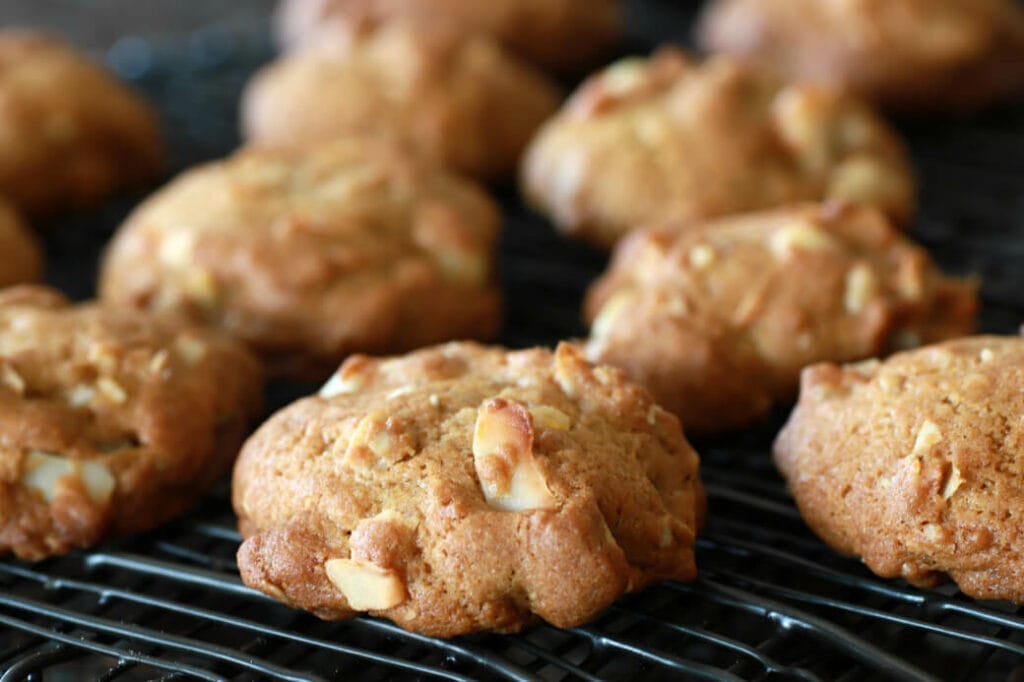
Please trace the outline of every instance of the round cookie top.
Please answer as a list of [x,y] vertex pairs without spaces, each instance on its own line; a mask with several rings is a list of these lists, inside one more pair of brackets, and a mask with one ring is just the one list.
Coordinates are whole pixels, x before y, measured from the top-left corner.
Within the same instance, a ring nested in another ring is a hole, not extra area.
[[810,204],[712,221],[683,231],[655,229],[635,232],[619,244],[608,272],[589,290],[584,311],[592,325],[585,351],[591,360],[622,367],[632,379],[649,388],[662,405],[678,415],[688,432],[709,432],[744,425],[765,414],[773,402],[794,396],[802,367],[816,362],[857,360],[905,347],[971,333],[978,303],[973,283],[944,277],[923,249],[910,242],[873,208]]
[[121,189],[144,185],[160,173],[164,159],[156,117],[144,102],[86,56],[57,40],[24,31],[4,30],[0,32],[0,193],[25,212],[36,216],[62,207],[87,205]]
[[628,230],[644,224],[693,220],[774,207],[804,200],[834,199],[876,206],[902,224],[912,212],[914,181],[904,150],[892,130],[859,101],[825,88],[783,84],[769,74],[725,56],[712,57],[700,65],[674,48],[662,48],[649,59],[631,58],[616,63],[585,81],[559,114],[543,126],[528,149],[522,168],[522,185],[527,200],[550,216],[565,233],[609,247]]
[[41,251],[34,237],[12,206],[0,198],[0,272],[0,288],[18,283],[33,281],[40,277],[42,269],[42,258]]
[[251,420],[258,415],[261,399],[261,370],[258,363],[243,347],[214,331],[187,327],[178,320],[103,308],[95,304],[73,306],[53,289],[25,285],[0,291],[0,552],[12,551],[21,558],[37,559],[93,544],[109,532],[126,533],[148,529],[183,511],[229,468]]
[[683,436],[677,419],[655,405],[646,391],[628,383],[617,369],[591,366],[569,345],[513,352],[465,343],[445,345],[390,359],[350,358],[316,396],[297,401],[274,416],[247,442],[234,469],[233,500],[245,541],[239,551],[239,566],[244,582],[289,604],[333,620],[367,612],[390,618],[404,628],[441,637],[481,630],[515,631],[539,617],[562,628],[589,620],[620,595],[661,579],[692,579],[696,573],[692,546],[705,509],[697,456]]
[[720,0],[708,8],[699,30],[701,42],[707,49],[732,53],[773,66],[788,77],[847,88],[886,107],[903,111],[967,112],[1024,92],[1024,11],[1015,0],[776,0]]
[[1024,339],[987,336],[957,340],[896,355],[883,363],[871,362],[851,366],[817,365],[804,371],[800,402],[775,444],[775,461],[786,479],[807,523],[824,540],[843,553],[861,556],[868,567],[883,577],[901,576],[918,586],[931,586],[948,575],[971,597],[1024,602],[1024,530],[1019,521],[1024,512],[1022,447],[1024,443]]
[[490,180],[513,174],[520,155],[537,127],[557,110],[561,96],[558,88],[540,73],[508,56],[487,36],[467,36],[418,24],[394,23],[374,29],[357,30],[345,36],[331,35],[332,40],[285,56],[256,75],[243,96],[243,127],[248,140],[265,145],[309,145],[356,133],[376,132],[400,135],[420,153],[458,171]]
[[289,48],[309,42],[321,32],[365,24],[380,24],[400,19],[413,20],[446,27],[464,34],[486,34],[495,38],[508,49],[537,64],[563,74],[574,74],[588,67],[601,57],[618,37],[621,30],[621,15],[616,0],[440,0],[282,0],[277,15],[277,33],[279,42]]
[[446,173],[386,139],[348,138],[310,151],[245,149],[222,161],[189,170],[137,208],[118,232],[106,255],[100,285],[103,301],[137,308],[180,311],[194,319],[219,326],[250,343],[285,373],[326,375],[345,355],[357,351],[403,350],[453,338],[485,338],[495,333],[499,320],[499,294],[492,278],[493,254],[498,233],[498,210],[485,193],[471,182]]

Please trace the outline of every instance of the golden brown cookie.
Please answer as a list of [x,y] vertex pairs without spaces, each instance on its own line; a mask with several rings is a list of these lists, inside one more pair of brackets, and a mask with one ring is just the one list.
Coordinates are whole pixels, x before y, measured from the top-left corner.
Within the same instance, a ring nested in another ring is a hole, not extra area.
[[491,267],[500,223],[496,206],[478,186],[423,161],[389,140],[351,137],[309,152],[251,149],[186,172],[139,207],[119,230],[106,255],[99,285],[103,301],[138,309],[177,310],[195,320],[221,327],[256,348],[279,372],[325,376],[349,353],[399,351],[454,338],[487,338],[497,333],[501,306]]
[[815,0],[719,0],[708,8],[699,30],[701,42],[707,49],[732,53],[774,67],[789,78],[847,88],[890,109],[921,112],[968,112],[1024,92],[1024,10],[1016,0],[849,0],[843,2]]
[[129,533],[147,530],[181,513],[229,469],[251,421],[260,413],[261,371],[257,360],[239,345],[217,332],[189,327],[178,320],[103,308],[95,304],[73,306],[54,290],[25,285],[0,291],[0,553],[11,551],[23,559],[38,559],[94,544],[110,533]]
[[977,303],[974,284],[944,277],[923,249],[910,243],[876,209],[810,204],[712,221],[684,230],[639,230],[620,243],[608,273],[590,289],[584,310],[593,327],[585,351],[591,360],[622,367],[632,379],[647,387],[665,408],[677,413],[688,433],[719,431],[748,424],[767,413],[772,403],[794,397],[802,367],[817,362],[855,360],[972,332]]
[[386,133],[400,135],[419,152],[456,170],[485,179],[498,179],[513,174],[521,154],[536,128],[559,108],[560,90],[542,74],[508,56],[487,36],[468,37],[411,23],[400,23],[351,34],[345,38],[285,56],[256,75],[245,91],[242,108],[244,132],[249,141],[263,145],[288,146],[312,145],[355,133]]
[[635,226],[715,217],[809,200],[837,199],[877,206],[903,224],[913,211],[914,180],[903,147],[891,129],[859,101],[820,87],[785,85],[766,73],[727,57],[713,57],[701,65],[674,48],[663,48],[649,59],[632,58],[616,63],[585,81],[556,117],[544,125],[528,149],[521,173],[525,199],[550,216],[561,231],[608,247]]
[[0,198],[0,288],[18,283],[34,281],[40,277],[42,269],[42,258],[40,249],[34,237],[12,206]]
[[400,19],[420,21],[453,29],[465,34],[489,34],[510,50],[541,66],[563,74],[577,73],[599,60],[617,39],[621,31],[621,12],[615,0],[282,0],[277,15],[278,41],[286,47],[294,47],[308,42],[323,31],[346,30],[361,24],[377,24]]
[[775,443],[775,460],[811,529],[839,551],[861,557],[870,569],[882,577],[902,577],[918,586],[931,586],[949,576],[965,594],[978,598],[1024,601],[1024,498],[1021,494],[1024,466],[1021,454],[1024,443],[1024,339],[988,336],[957,340],[893,356],[890,360],[849,366],[817,365],[804,371],[799,404]]
[[61,208],[89,205],[116,191],[145,185],[161,172],[163,157],[157,121],[149,107],[101,67],[59,40],[27,32],[3,29],[0,33],[0,193],[29,215],[48,213]]
[[326,619],[347,618],[365,612],[389,618],[406,629],[441,637],[483,630],[513,632],[540,618],[562,628],[587,621],[625,592],[634,592],[659,579],[691,580],[695,575],[693,544],[705,510],[697,457],[682,435],[678,420],[654,404],[647,392],[627,382],[618,370],[590,365],[570,346],[512,352],[465,343],[454,343],[391,359],[352,356],[319,392],[278,412],[247,441],[234,470],[233,499],[244,541],[237,559],[246,584]]

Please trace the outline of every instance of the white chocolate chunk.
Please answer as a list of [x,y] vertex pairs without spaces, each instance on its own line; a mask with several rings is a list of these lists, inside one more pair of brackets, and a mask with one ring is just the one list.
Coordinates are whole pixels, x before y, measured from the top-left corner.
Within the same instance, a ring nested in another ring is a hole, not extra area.
[[321,398],[330,399],[339,395],[348,394],[352,393],[359,389],[362,383],[360,377],[343,377],[341,372],[339,371],[333,374],[320,390],[318,394]]
[[389,609],[399,605],[408,598],[404,583],[396,571],[385,569],[364,561],[347,559],[329,559],[324,565],[328,579],[345,597],[351,608],[358,611],[379,610]]
[[102,377],[96,382],[96,386],[100,393],[115,403],[122,404],[126,402],[128,397],[126,392],[122,386],[114,380],[107,377]]
[[698,244],[691,248],[688,254],[688,259],[689,263],[694,269],[703,270],[713,263],[715,259],[715,251],[710,245],[704,244]]
[[48,502],[52,502],[55,496],[59,481],[68,476],[77,476],[82,482],[90,498],[98,504],[107,503],[116,485],[116,479],[106,466],[98,462],[73,460],[63,456],[33,450],[26,458],[21,481],[24,486],[39,491]]
[[205,357],[207,350],[207,346],[202,340],[184,336],[175,340],[175,349],[180,356],[184,359],[187,364],[194,365],[201,361]]
[[504,511],[521,511],[556,508],[557,504],[539,468],[533,452],[533,425],[530,413],[522,404],[495,398],[483,404],[478,411],[472,448],[476,471],[486,500],[491,506]]
[[605,337],[609,335],[620,316],[633,304],[634,298],[631,293],[623,291],[615,294],[604,305],[594,319],[591,328],[591,336],[595,338]]
[[4,384],[18,395],[24,395],[26,384],[22,376],[17,372],[13,366],[5,362],[0,362],[0,383]]
[[76,385],[65,394],[65,398],[68,404],[73,407],[82,407],[87,405],[91,402],[95,395],[94,389],[89,386],[83,385]]
[[529,407],[529,411],[535,424],[548,429],[563,431],[569,430],[571,423],[571,419],[568,415],[554,407],[543,405],[537,405]]

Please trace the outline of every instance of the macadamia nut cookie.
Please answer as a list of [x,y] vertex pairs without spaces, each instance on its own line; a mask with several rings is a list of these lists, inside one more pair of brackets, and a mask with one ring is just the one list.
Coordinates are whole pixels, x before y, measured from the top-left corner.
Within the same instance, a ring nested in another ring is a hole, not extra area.
[[58,40],[31,33],[5,29],[0,32],[0,193],[27,214],[37,215],[63,208],[92,204],[117,191],[146,185],[160,173],[164,159],[156,116],[142,100],[118,82],[109,72]]
[[383,133],[399,135],[422,154],[453,169],[488,180],[512,175],[522,152],[537,127],[557,110],[561,97],[559,89],[542,74],[504,54],[499,46],[486,36],[466,36],[417,24],[399,23],[356,33],[285,56],[256,75],[244,94],[243,125],[247,139],[260,145],[295,146],[316,144],[356,133]]
[[35,239],[15,210],[5,201],[0,198],[0,288],[18,283],[34,281],[39,278],[42,268],[42,259],[40,250]]
[[678,414],[687,432],[712,432],[745,425],[766,414],[774,401],[790,399],[796,392],[801,368],[823,360],[846,361],[876,356],[892,350],[971,333],[978,303],[973,283],[943,277],[924,250],[908,241],[875,209],[811,204],[711,221],[684,231],[656,229],[636,232],[619,244],[609,271],[590,289],[584,309],[592,327],[585,351],[591,360],[622,367],[633,380],[647,387],[664,407]]
[[824,88],[783,84],[766,73],[727,57],[714,57],[699,65],[677,50],[664,47],[649,59],[632,58],[618,62],[586,80],[557,116],[543,126],[529,148],[521,171],[525,199],[552,218],[558,228],[569,235],[609,246],[631,229],[648,223],[675,223],[779,206],[798,201],[832,199],[876,206],[902,224],[913,210],[914,181],[902,146],[891,129],[859,101]]
[[466,34],[485,34],[493,37],[511,51],[539,65],[562,74],[573,74],[592,65],[609,49],[621,32],[621,14],[616,0],[282,0],[277,16],[278,41],[286,47],[300,46],[314,40],[323,32],[344,29],[363,24],[378,24],[398,20],[414,20]]
[[103,308],[95,304],[73,306],[57,292],[41,287],[23,286],[0,291],[0,552],[12,551],[22,559],[39,559],[96,543],[109,533],[130,533],[148,530],[184,511],[229,469],[251,421],[259,414],[262,384],[259,363],[244,348],[217,332],[189,327],[174,319]]
[[1024,499],[1022,495],[1024,435],[1024,339],[989,336],[956,340],[896,355],[883,363],[869,362],[851,366],[817,365],[804,371],[799,404],[775,443],[775,458],[807,523],[823,539],[842,553],[858,556],[880,577],[903,577],[917,586],[931,586],[948,576],[967,596],[1024,602]]
[[942,113],[971,111],[1024,92],[1024,10],[1016,0],[776,0],[718,0],[706,12],[699,31],[702,44],[710,50],[732,53],[771,66],[789,78],[846,88],[890,109]]
[[623,593],[636,591],[657,580],[694,578],[693,543],[705,509],[697,456],[683,437],[678,420],[653,403],[648,392],[627,382],[618,370],[590,365],[570,346],[512,352],[464,343],[436,347],[391,359],[350,358],[316,396],[303,399],[275,414],[245,445],[234,472],[233,499],[244,541],[237,558],[244,582],[292,606],[306,609],[325,619],[347,618],[365,612],[391,619],[407,629],[439,637],[482,630],[513,632],[540,618],[564,628],[590,619]]
[[196,320],[221,327],[256,348],[280,373],[325,376],[350,352],[404,350],[454,338],[487,338],[496,333],[500,314],[499,294],[491,270],[500,217],[494,203],[474,183],[446,173],[387,140],[351,137],[309,152],[251,149],[188,171],[140,206],[123,225],[106,254],[100,287],[105,302],[138,309],[176,310]]

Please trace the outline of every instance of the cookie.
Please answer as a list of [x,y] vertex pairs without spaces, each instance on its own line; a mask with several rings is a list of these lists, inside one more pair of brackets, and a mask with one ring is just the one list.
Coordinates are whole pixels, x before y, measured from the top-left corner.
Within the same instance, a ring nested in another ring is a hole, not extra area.
[[3,29],[0,33],[0,193],[24,212],[32,216],[93,204],[117,191],[143,186],[159,175],[164,161],[156,117],[147,105],[101,67],[59,40],[27,32]]
[[43,287],[21,286],[0,291],[0,552],[14,552],[19,558],[35,560],[91,545],[108,535],[147,531],[184,511],[230,467],[250,423],[260,410],[261,372],[258,361],[239,345],[216,332],[189,327],[178,320],[103,308],[95,304],[72,305],[57,292]]
[[41,274],[42,266],[41,253],[35,239],[15,210],[4,200],[0,199],[0,288],[19,283],[37,280]]
[[1024,93],[1024,11],[1016,0],[907,0],[824,2],[817,0],[719,0],[708,8],[699,27],[700,40],[706,49],[737,54],[752,61],[773,66],[789,78],[846,88],[887,108],[907,112],[966,113]]
[[795,396],[802,367],[819,361],[855,361],[905,347],[970,333],[978,305],[974,283],[944,277],[923,249],[909,242],[874,208],[810,204],[706,222],[684,231],[655,229],[635,232],[619,244],[608,272],[588,292],[584,313],[592,325],[585,352],[591,360],[622,367],[632,379],[647,387],[662,405],[679,416],[688,433],[721,431],[749,424],[767,413],[772,404]]
[[589,620],[623,593],[636,591],[657,580],[691,580],[696,574],[692,544],[705,511],[697,457],[683,436],[678,420],[653,403],[648,392],[627,382],[617,369],[590,366],[571,346],[515,351],[457,342],[395,358],[351,357],[317,394],[279,411],[246,442],[235,468],[232,495],[244,541],[237,556],[244,582],[292,606],[331,620],[367,613],[389,618],[407,630],[445,637],[481,630],[512,632],[541,619],[560,627],[571,627]]
[[893,356],[890,360],[843,367],[828,364],[811,367],[803,374],[799,404],[774,445],[775,458],[808,525],[829,544],[844,554],[860,556],[870,569],[882,577],[900,577],[925,588],[949,577],[969,596],[1024,602],[1024,559],[1020,519],[1024,509],[1021,493],[1024,397],[1024,339],[988,336],[957,340]]
[[245,137],[261,145],[288,146],[312,145],[355,133],[388,133],[400,135],[422,154],[460,172],[485,179],[498,179],[513,174],[522,152],[537,127],[557,110],[561,97],[559,89],[542,74],[510,57],[487,36],[469,37],[416,24],[398,23],[371,30],[356,31],[341,39],[287,55],[258,73],[245,90],[242,108]]
[[492,337],[499,326],[500,301],[492,270],[500,213],[480,187],[422,160],[391,140],[350,137],[308,152],[247,148],[224,160],[189,170],[140,206],[120,229],[105,255],[100,284],[101,298],[110,304],[144,310],[174,310],[194,320],[223,328],[258,350],[278,374],[324,378],[347,355],[356,351],[378,352],[399,351],[450,339]]
[[499,41],[509,50],[539,65],[562,74],[573,74],[592,65],[606,53],[621,33],[622,13],[614,0],[440,0],[282,0],[276,18],[277,41],[286,47],[295,47],[313,40],[324,31],[344,30],[360,24],[378,24],[401,19],[425,22],[465,34],[487,34]]
[[676,49],[662,48],[649,59],[634,58],[621,61],[586,80],[557,116],[544,125],[528,149],[521,173],[524,197],[568,235],[609,247],[629,230],[648,223],[676,223],[774,207],[804,200],[837,199],[877,206],[901,224],[907,221],[913,209],[914,182],[905,151],[893,131],[859,101],[821,87],[786,85],[765,72],[728,57],[715,57],[698,64]]

